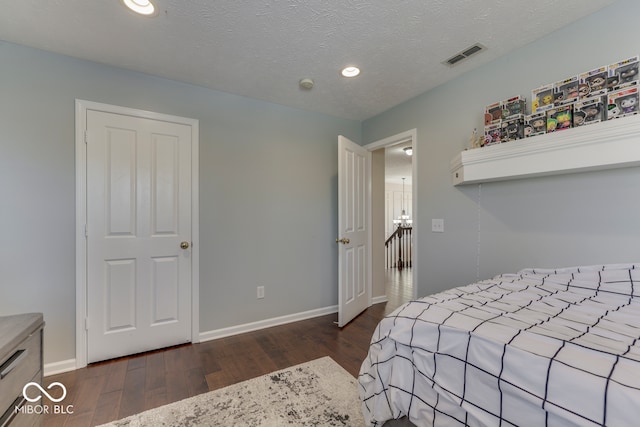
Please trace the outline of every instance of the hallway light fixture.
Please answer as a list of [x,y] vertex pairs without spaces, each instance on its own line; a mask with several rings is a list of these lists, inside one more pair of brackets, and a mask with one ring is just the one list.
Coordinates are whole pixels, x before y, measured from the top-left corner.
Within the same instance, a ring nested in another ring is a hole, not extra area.
[[403,148],[404,152],[409,156],[412,156],[413,152],[412,147],[410,146],[408,147]]
[[403,176],[402,181],[403,181],[402,186],[402,191],[401,210],[401,214],[398,218],[393,220],[394,225],[400,228],[407,228],[412,226],[412,220],[410,219],[410,215],[407,215],[404,206],[404,189],[405,179]]

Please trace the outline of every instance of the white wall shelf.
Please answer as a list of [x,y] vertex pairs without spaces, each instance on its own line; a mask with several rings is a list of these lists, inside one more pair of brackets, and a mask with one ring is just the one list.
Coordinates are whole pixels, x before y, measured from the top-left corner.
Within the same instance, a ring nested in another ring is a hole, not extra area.
[[453,185],[458,185],[506,180],[626,167],[640,166],[640,116],[636,115],[520,140],[461,152],[451,162],[451,173]]

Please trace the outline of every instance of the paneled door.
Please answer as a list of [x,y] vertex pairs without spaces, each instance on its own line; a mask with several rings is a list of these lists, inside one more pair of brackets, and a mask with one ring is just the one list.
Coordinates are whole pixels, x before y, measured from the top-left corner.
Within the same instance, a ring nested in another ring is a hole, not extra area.
[[185,124],[102,111],[88,110],[86,115],[87,221],[87,363],[99,361],[187,342],[191,340],[191,186],[191,127]]
[[343,327],[369,306],[370,294],[367,277],[369,273],[368,264],[369,249],[368,202],[369,185],[368,158],[369,154],[367,150],[344,137],[339,135],[338,146],[338,236],[336,241],[339,246],[338,253],[339,276],[338,281],[339,292],[338,317],[338,326]]

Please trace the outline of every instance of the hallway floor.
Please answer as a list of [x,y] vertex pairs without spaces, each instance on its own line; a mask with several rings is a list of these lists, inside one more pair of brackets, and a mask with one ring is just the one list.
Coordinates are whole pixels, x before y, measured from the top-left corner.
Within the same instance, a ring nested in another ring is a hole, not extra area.
[[408,269],[398,270],[394,268],[385,269],[385,291],[388,299],[387,308],[387,314],[389,313],[399,306],[413,299],[412,269]]

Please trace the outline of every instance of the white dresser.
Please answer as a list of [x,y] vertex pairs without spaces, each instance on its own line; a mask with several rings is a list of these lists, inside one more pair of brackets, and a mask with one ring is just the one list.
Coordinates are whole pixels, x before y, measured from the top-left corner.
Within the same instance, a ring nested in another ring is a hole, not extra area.
[[[30,382],[36,382],[42,385],[43,369],[42,344],[44,322],[42,313],[29,313],[17,315],[0,317],[0,427],[7,427],[40,426],[43,418],[41,414],[26,414],[16,409],[23,406],[26,402],[22,389]],[[30,390],[29,396],[38,395]]]

